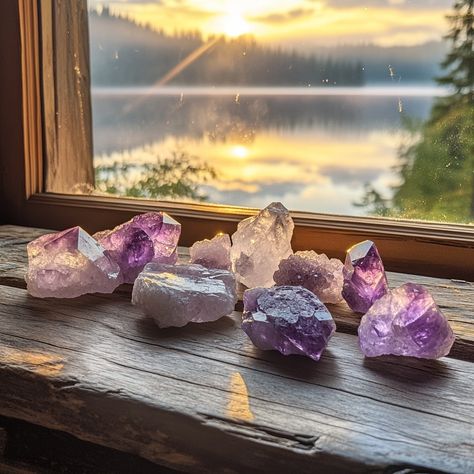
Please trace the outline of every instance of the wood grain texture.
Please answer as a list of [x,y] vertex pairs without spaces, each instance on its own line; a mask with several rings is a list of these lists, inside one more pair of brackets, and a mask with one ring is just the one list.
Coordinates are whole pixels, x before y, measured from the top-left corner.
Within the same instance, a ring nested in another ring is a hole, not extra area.
[[286,357],[256,350],[241,331],[238,312],[213,324],[193,325],[180,329],[159,330],[123,297],[116,295],[91,295],[68,301],[39,300],[28,296],[23,289],[0,285],[0,414],[21,419],[72,434],[78,438],[136,454],[146,459],[191,472],[243,472],[288,472],[289,465],[296,472],[338,472],[394,471],[407,467],[465,473],[474,471],[474,402],[472,398],[474,375],[471,363],[447,358],[436,362],[388,357],[365,361],[358,350],[356,336],[337,333],[319,364],[299,357]]
[[89,48],[87,0],[42,0],[41,8],[43,60],[42,65],[43,88],[45,153],[45,187],[46,191],[65,192],[82,191],[94,185],[94,175],[92,157],[92,117],[90,93]]
[[[451,323],[456,335],[456,340],[450,356],[466,360],[474,361],[474,284],[464,281],[443,279],[388,272],[389,281],[393,288],[409,281],[425,285],[434,296],[438,304]],[[14,226],[0,226],[0,284],[6,284],[22,288],[26,287],[24,280],[27,265],[26,244],[33,239],[49,231],[38,229]],[[337,324],[338,331],[352,334],[356,334],[360,319],[360,316],[351,311],[344,302],[340,304],[328,306]],[[124,285],[116,291],[129,296],[132,286]],[[183,262],[188,260],[188,250],[180,247],[180,258]],[[237,307],[241,309],[241,304]]]

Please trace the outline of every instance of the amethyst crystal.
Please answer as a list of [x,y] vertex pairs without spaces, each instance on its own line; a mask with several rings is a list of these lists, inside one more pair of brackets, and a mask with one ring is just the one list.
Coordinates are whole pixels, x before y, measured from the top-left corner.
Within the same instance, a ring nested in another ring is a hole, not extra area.
[[231,269],[230,253],[231,245],[231,241],[229,235],[225,234],[219,234],[210,240],[206,239],[201,241],[195,242],[190,249],[191,263],[199,264],[207,268],[211,268],[229,270]]
[[365,313],[372,305],[377,300],[388,292],[388,284],[384,269],[383,263],[376,246],[372,241],[366,240],[351,247],[347,252],[345,264],[343,270],[344,281],[343,285],[342,296],[353,311],[361,313]]
[[159,327],[183,326],[190,322],[201,322],[214,321],[233,312],[237,301],[235,277],[231,272],[224,270],[208,269],[200,265],[170,265],[152,262],[147,264],[144,269],[138,276],[133,286],[132,303],[140,307],[146,315],[152,317]]
[[273,275],[276,270],[281,259],[288,257],[292,253],[291,242],[294,226],[293,221],[287,209],[280,203],[272,203],[256,215],[241,221],[238,225],[237,231],[232,236],[231,258],[233,265],[233,269],[239,282],[250,288],[258,286],[268,287],[273,285]]
[[164,212],[151,212],[139,215],[113,229],[100,232],[93,235],[105,249],[109,251],[113,259],[119,264],[125,282],[132,283],[148,261],[152,261],[173,264],[177,262],[177,245],[181,231],[181,225]]
[[44,235],[29,243],[27,247],[28,257],[28,268],[26,276],[27,289],[30,294],[37,297],[73,298],[90,292],[111,293],[122,281],[119,267],[104,248],[92,237],[80,227],[75,227],[58,233]]
[[313,251],[299,251],[280,262],[278,270],[274,274],[273,278],[276,285],[283,285],[302,286],[312,292],[324,303],[338,303],[343,299],[341,294],[343,281],[342,271],[343,265],[341,261],[335,258],[330,259],[324,254],[318,254]]
[[277,350],[285,355],[294,354],[304,355],[318,361],[337,327],[331,315],[323,303],[311,292],[303,287],[289,286],[280,286],[267,289],[263,288],[256,288],[245,291],[244,296],[244,307],[242,328],[257,347],[263,350]]
[[387,294],[375,302],[369,310],[362,318],[358,331],[360,348],[366,356],[371,357],[389,354],[434,359],[448,355],[455,339],[453,332],[447,320],[438,308],[431,295],[423,286],[407,283]]

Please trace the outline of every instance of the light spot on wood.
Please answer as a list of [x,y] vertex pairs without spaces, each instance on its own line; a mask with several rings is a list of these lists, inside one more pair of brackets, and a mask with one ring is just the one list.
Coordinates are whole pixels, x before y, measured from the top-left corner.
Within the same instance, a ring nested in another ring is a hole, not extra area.
[[238,371],[232,374],[230,381],[230,397],[227,406],[226,414],[232,418],[241,421],[253,421],[254,416],[250,408],[247,386],[242,376]]
[[62,358],[53,354],[34,352],[8,348],[2,348],[0,351],[0,364],[3,364],[13,366],[18,366],[26,370],[31,371],[39,375],[47,377],[53,377],[57,376],[61,373],[64,366]]

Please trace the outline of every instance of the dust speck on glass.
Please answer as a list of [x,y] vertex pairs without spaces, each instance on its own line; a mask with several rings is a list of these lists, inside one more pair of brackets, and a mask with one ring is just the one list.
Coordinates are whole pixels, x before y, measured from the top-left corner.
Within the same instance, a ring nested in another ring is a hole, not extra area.
[[88,0],[89,15],[96,192],[127,196],[218,203],[262,208],[270,201],[283,201],[289,209],[350,215],[370,215],[464,223],[474,223],[474,0],[317,0],[142,0]]

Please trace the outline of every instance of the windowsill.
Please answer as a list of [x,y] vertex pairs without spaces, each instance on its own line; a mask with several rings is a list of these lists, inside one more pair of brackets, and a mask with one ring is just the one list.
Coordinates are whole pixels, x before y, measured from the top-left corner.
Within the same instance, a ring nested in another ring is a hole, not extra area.
[[391,470],[410,466],[454,472],[474,471],[472,429],[474,414],[466,401],[471,399],[474,381],[471,363],[474,359],[474,285],[465,282],[389,273],[390,283],[395,286],[408,279],[427,285],[450,320],[457,337],[451,356],[438,361],[393,358],[364,359],[357,346],[356,330],[359,318],[341,304],[331,308],[339,330],[320,362],[255,350],[239,327],[239,312],[211,324],[193,325],[178,329],[160,330],[129,303],[129,286],[112,295],[89,295],[73,300],[38,300],[27,295],[23,278],[26,267],[25,243],[45,231],[11,226],[0,227],[0,414],[71,434],[80,439],[142,457],[153,462],[189,472],[218,471],[227,468],[230,472],[287,471],[290,464],[294,472],[314,472],[315,467],[328,472],[357,472]]

